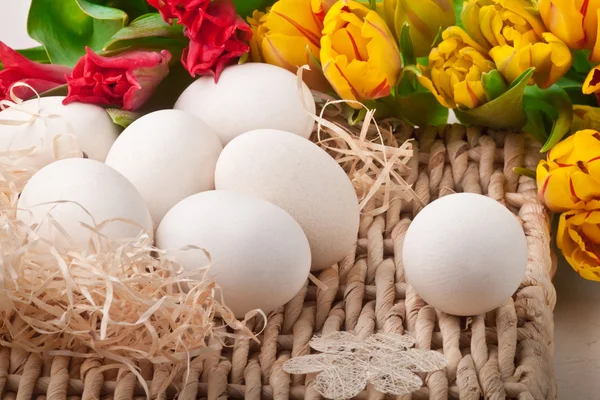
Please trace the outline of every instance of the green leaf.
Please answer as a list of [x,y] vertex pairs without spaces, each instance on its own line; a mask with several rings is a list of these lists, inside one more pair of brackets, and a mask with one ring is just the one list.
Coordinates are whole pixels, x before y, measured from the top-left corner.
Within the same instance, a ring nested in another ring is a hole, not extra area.
[[508,88],[507,84],[502,75],[497,69],[491,71],[483,74],[482,79],[483,86],[486,96],[488,102],[493,100],[499,97],[506,92]]
[[573,56],[573,60],[572,69],[578,73],[586,75],[593,67],[589,60],[589,50],[574,50],[572,52]]
[[416,92],[405,96],[398,96],[396,99],[401,117],[408,123],[415,126],[437,126],[447,124],[449,112],[447,108],[441,105],[433,95],[429,92]]
[[517,167],[513,168],[513,171],[518,174],[524,176],[531,178],[536,179],[536,172],[537,171],[526,168],[520,167]]
[[458,108],[454,110],[456,116],[461,123],[468,125],[483,126],[495,129],[520,129],[525,125],[526,121],[525,115],[523,111],[523,102],[524,92],[528,82],[534,72],[534,68],[530,68],[522,73],[513,83],[505,93],[493,100],[479,107],[472,109],[464,109]]
[[158,37],[165,38],[179,38],[187,43],[187,39],[183,36],[183,26],[178,24],[170,25],[163,21],[162,17],[156,13],[149,13],[138,18],[127,26],[122,28],[112,36],[104,46],[103,50],[108,50],[116,44],[122,41],[126,41],[143,38],[154,38]]
[[573,108],[569,97],[564,90],[556,84],[547,89],[541,89],[536,86],[531,86],[526,89],[524,99],[524,110],[527,116],[527,124],[524,129],[537,137],[542,136],[540,130],[542,121],[545,129],[546,140],[541,142],[543,143],[542,152],[546,152],[561,140],[570,131],[573,121]]
[[410,27],[408,23],[404,23],[401,29],[400,44],[401,52],[403,61],[403,65],[414,65],[416,62],[413,43],[410,33]]
[[369,0],[369,6],[371,10],[376,10],[377,8],[377,0]]
[[116,124],[124,128],[126,128],[132,123],[143,115],[143,114],[136,112],[131,112],[113,108],[108,108],[110,109],[106,109],[107,112],[115,124]]
[[40,63],[46,64],[50,63],[47,52],[43,46],[40,46],[32,48],[18,50],[16,51],[30,60]]
[[234,4],[235,4],[237,12],[245,21],[247,17],[251,16],[254,10],[259,10],[264,11],[267,7],[272,5],[276,0],[233,0]]
[[107,40],[123,27],[127,19],[127,15],[122,11],[92,3],[86,0],[61,0],[58,6],[56,0],[33,0],[29,12],[27,26],[29,35],[34,39],[43,44],[48,54],[49,59],[52,63],[73,66],[85,52],[86,45],[97,52],[102,49]]
[[[315,67],[318,68],[319,71],[323,72],[322,65],[319,58],[312,53],[309,46],[307,44],[306,49],[306,51],[308,55],[310,60]],[[247,54],[249,53],[244,53]]]
[[141,16],[150,12],[155,11],[155,9],[148,4],[147,0],[88,0],[95,3],[114,8],[122,10],[127,14],[130,20],[133,20]]
[[453,0],[453,5],[456,18],[456,25],[464,29],[464,25],[462,24],[461,15],[463,7],[465,0]]
[[112,20],[121,21],[122,26],[126,25],[128,21],[128,15],[122,10],[97,4],[94,3],[88,0],[76,0],[81,10],[86,14],[94,19],[101,20]]

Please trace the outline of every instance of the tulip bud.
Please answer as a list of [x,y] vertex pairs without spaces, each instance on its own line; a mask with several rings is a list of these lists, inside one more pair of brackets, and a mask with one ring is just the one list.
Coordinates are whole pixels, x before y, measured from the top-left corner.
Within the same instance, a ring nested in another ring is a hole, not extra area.
[[68,87],[68,94],[63,103],[77,102],[115,106],[126,111],[135,111],[142,107],[150,98],[160,83],[170,73],[168,64],[171,58],[171,54],[165,50],[158,52],[137,50],[123,53],[112,57],[103,57],[94,53],[91,49],[87,48],[86,55],[80,59],[67,79]]
[[372,100],[388,96],[391,92],[391,88],[397,84],[401,70],[401,62],[400,53],[394,37],[381,16],[375,11],[368,8],[353,0],[339,1],[331,7],[325,19],[320,55],[324,74],[332,86],[341,98],[348,100]]
[[492,71],[495,67],[494,63],[487,56],[486,50],[470,38],[465,31],[456,26],[445,29],[442,35],[442,42],[432,50],[429,56],[429,65],[424,74],[418,77],[420,83],[434,94],[440,103],[446,107],[453,109],[460,107],[471,109],[478,107],[487,102],[486,92],[482,80],[483,74]]
[[554,212],[562,212],[575,209],[598,209],[600,204],[600,133],[593,130],[583,130],[577,132],[557,144],[548,152],[547,159],[539,162],[536,175],[539,196],[548,208]]
[[557,233],[557,246],[562,252],[566,260],[577,273],[585,279],[595,281],[600,281],[600,211],[571,210],[560,215]]
[[[14,84],[18,82],[26,83],[39,93],[53,89],[66,83],[66,75],[71,72],[71,68],[62,65],[44,64],[33,62],[9,47],[0,41],[0,61],[4,67],[0,71],[0,100],[9,98],[11,89]],[[32,91],[25,87],[14,88],[14,94],[22,100],[25,100],[35,95]]]
[[543,22],[539,16],[532,11],[532,5],[526,0],[469,0],[464,6],[461,16],[466,32],[479,44],[489,50],[489,54],[505,78],[511,83],[526,70],[532,67],[536,68],[530,84],[536,83],[540,88],[549,88],[570,69],[572,62],[572,56],[570,51],[564,43],[554,35],[546,32]]
[[448,27],[457,23],[452,0],[384,0],[384,8],[386,15],[386,20],[390,21],[387,15],[395,5],[393,17],[394,33],[399,40],[402,27],[405,23],[408,23],[410,36],[413,42],[414,51],[416,57],[420,57],[427,56],[431,50],[435,40],[439,33]]
[[259,62],[264,62],[284,68],[295,74],[300,66],[309,65],[312,69],[304,74],[305,81],[310,88],[325,91],[329,86],[318,66],[314,64],[314,59],[318,59],[320,48],[321,32],[324,24],[317,14],[324,14],[323,3],[312,0],[279,0],[265,13],[255,11],[252,18],[248,18],[253,34],[250,44],[252,61]]
[[598,26],[599,20],[598,16],[600,8],[600,0],[539,0],[538,6],[541,17],[548,29],[571,49],[586,49],[590,51],[590,60],[596,63],[600,62],[600,40],[598,40]]

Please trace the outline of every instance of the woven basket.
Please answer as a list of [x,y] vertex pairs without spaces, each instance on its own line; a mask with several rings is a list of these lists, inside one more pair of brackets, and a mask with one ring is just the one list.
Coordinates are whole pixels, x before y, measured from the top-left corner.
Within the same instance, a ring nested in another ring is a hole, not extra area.
[[[181,373],[166,391],[161,389],[170,372],[170,366],[141,363],[140,367],[154,398],[163,399],[262,399],[320,399],[312,383],[314,376],[287,375],[282,369],[283,363],[291,357],[310,354],[309,340],[315,335],[343,329],[364,337],[378,331],[413,334],[419,348],[442,349],[450,364],[443,370],[427,375],[421,390],[399,399],[555,399],[557,394],[553,371],[553,310],[555,303],[555,291],[550,281],[556,269],[550,246],[549,216],[536,197],[534,180],[515,174],[512,169],[520,165],[534,169],[540,157],[539,146],[517,133],[488,132],[453,124],[441,129],[430,128],[414,131],[418,145],[410,164],[411,172],[405,178],[425,204],[441,196],[460,191],[486,194],[502,203],[520,217],[529,244],[529,260],[526,277],[515,296],[494,312],[472,318],[458,318],[441,313],[423,302],[405,282],[401,256],[404,237],[411,220],[420,207],[403,201],[395,201],[386,214],[376,217],[363,217],[355,251],[335,267],[322,271],[318,277],[328,288],[324,291],[309,283],[289,304],[271,314],[259,346],[245,339],[204,361],[192,361],[189,377]],[[145,398],[144,391],[134,375],[126,369],[101,371],[105,361],[99,358],[44,357],[4,348],[0,351],[0,391],[3,399],[118,399]],[[369,388],[358,398],[371,399],[389,398]],[[414,132],[405,128],[398,136],[406,140]]]

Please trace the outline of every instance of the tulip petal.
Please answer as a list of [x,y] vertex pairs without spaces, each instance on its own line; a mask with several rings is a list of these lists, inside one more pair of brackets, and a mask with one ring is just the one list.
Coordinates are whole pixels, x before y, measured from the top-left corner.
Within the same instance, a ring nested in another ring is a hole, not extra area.
[[[369,9],[355,1],[349,0],[345,2],[338,2],[333,5],[325,17],[320,56],[323,67],[323,73],[339,96],[346,100],[372,100],[388,96],[391,92],[391,87],[396,85],[401,69],[400,54],[394,38],[382,17],[374,11]],[[358,104],[349,104],[358,109]]]
[[600,67],[596,66],[589,72],[583,85],[582,90],[584,94],[590,94],[600,92]]
[[580,49],[584,47],[586,34],[583,28],[583,17],[579,9],[575,6],[575,2],[571,0],[539,0],[538,6],[540,14],[545,26],[571,49]]
[[456,108],[456,103],[449,102],[445,96],[440,95],[436,89],[433,83],[427,76],[421,74],[417,76],[417,81],[433,94],[440,104],[449,109],[453,109]]
[[600,281],[600,248],[598,242],[600,231],[598,225],[600,222],[600,212],[596,211],[582,211],[572,210],[564,213],[560,215],[557,237],[557,245],[571,266],[576,271],[584,278],[589,280]]

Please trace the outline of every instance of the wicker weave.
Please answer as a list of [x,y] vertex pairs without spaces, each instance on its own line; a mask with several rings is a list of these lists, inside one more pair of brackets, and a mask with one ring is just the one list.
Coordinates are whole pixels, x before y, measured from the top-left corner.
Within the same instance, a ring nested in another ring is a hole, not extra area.
[[[548,215],[536,199],[534,180],[514,174],[513,168],[519,166],[534,168],[540,157],[539,148],[516,133],[483,133],[477,129],[454,125],[439,129],[426,129],[415,132],[419,148],[411,162],[411,172],[406,178],[424,204],[455,191],[483,193],[503,203],[520,217],[529,245],[529,262],[526,277],[515,296],[496,311],[472,318],[458,318],[444,314],[425,304],[405,282],[401,257],[403,240],[411,219],[420,208],[404,201],[395,201],[385,215],[362,218],[356,251],[334,267],[323,271],[317,276],[328,288],[324,291],[309,283],[289,304],[271,314],[261,339],[261,347],[247,340],[238,340],[235,345],[204,361],[193,362],[189,377],[181,374],[165,392],[159,390],[169,374],[170,367],[140,364],[142,374],[148,381],[154,398],[207,399],[315,399],[320,398],[311,382],[315,376],[288,376],[281,367],[288,358],[310,353],[308,342],[315,333],[348,330],[364,337],[377,331],[414,334],[419,348],[442,349],[449,362],[445,370],[429,374],[422,389],[401,399],[544,399],[556,399],[556,387],[553,375],[553,310],[555,303],[555,291],[551,282],[555,267],[551,253]],[[100,372],[104,361],[98,358],[72,359],[65,357],[42,357],[4,348],[0,352],[0,390],[4,399],[52,399],[145,398],[144,392],[133,374],[125,369]],[[359,398],[382,399],[387,397],[369,388]],[[398,135],[407,137],[412,133],[406,130]]]

